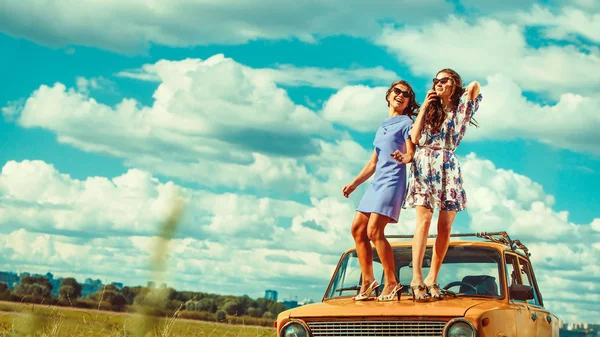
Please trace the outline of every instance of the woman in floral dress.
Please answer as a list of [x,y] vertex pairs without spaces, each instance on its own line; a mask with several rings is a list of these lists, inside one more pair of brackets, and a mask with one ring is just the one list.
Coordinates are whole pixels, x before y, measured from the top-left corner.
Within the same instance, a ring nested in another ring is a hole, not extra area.
[[[439,300],[443,298],[437,279],[438,273],[448,248],[451,229],[456,213],[465,209],[467,199],[464,189],[459,161],[454,152],[459,145],[469,124],[477,125],[472,117],[477,110],[482,97],[480,93],[480,86],[478,82],[472,82],[465,89],[459,75],[451,69],[444,69],[439,72],[433,80],[433,87],[427,94],[411,131],[411,141],[418,146],[409,175],[407,192],[404,207],[416,207],[416,229],[412,251],[413,279],[410,284],[415,301]],[[432,262],[428,276],[423,281],[422,264],[425,252],[427,238],[434,208],[439,209],[437,236],[433,250]]]

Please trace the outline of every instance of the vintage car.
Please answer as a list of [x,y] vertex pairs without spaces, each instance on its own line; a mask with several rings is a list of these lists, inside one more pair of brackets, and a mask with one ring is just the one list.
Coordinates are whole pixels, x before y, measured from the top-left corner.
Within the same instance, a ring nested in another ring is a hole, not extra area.
[[[321,302],[295,308],[280,313],[275,323],[278,337],[359,337],[375,336],[428,337],[557,337],[559,333],[559,320],[545,308],[529,258],[529,250],[518,240],[512,240],[506,232],[451,235],[460,239],[452,240],[443,263],[438,280],[441,286],[449,292],[442,301],[414,302],[407,288],[399,300],[379,303],[372,294],[372,300],[360,301],[353,300],[361,287],[361,274],[355,249],[349,249],[341,257]],[[397,277],[404,286],[410,284],[412,273],[411,241],[391,241],[395,259]],[[423,274],[427,275],[431,259],[433,241],[429,240],[423,265]],[[373,249],[375,275],[383,284],[383,270],[375,249]],[[388,239],[409,239],[413,236],[391,235]]]

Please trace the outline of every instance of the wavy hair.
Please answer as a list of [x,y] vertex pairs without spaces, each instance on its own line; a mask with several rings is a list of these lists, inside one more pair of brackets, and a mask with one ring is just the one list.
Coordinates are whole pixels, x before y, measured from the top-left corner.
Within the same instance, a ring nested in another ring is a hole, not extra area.
[[420,108],[420,104],[416,100],[416,96],[413,90],[411,85],[407,82],[403,80],[393,82],[389,88],[386,93],[385,99],[389,107],[390,103],[388,98],[393,89],[396,85],[400,84],[404,85],[408,89],[409,95],[409,102],[403,113],[412,119],[412,118],[417,116]]
[[[424,125],[434,134],[439,133],[446,116],[440,99],[430,103],[425,112],[425,116]],[[461,97],[465,91],[462,80],[459,74],[451,69],[447,68],[439,71],[436,75],[436,77],[441,73],[445,73],[449,74],[454,84],[453,91],[450,98],[450,107],[453,111],[457,109]],[[470,125],[478,126],[477,122],[473,117],[470,121]],[[435,85],[432,85],[432,89],[435,89]]]

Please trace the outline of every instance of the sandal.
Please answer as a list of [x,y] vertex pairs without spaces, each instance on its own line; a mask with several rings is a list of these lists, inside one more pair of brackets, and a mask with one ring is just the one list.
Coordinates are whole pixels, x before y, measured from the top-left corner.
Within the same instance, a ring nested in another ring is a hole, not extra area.
[[[445,299],[444,298],[444,294],[441,289],[439,284],[433,284],[426,287],[431,295],[431,299],[434,301],[437,301]],[[437,291],[435,292],[431,291],[433,290]]]
[[[428,288],[423,284],[419,284],[419,285],[410,287],[412,291],[413,302],[427,302],[430,300],[430,296],[428,292],[427,291]],[[418,295],[415,294],[415,290],[421,291],[422,293]]]
[[375,280],[374,280],[365,291],[359,294],[352,299],[355,301],[362,301],[367,300],[370,296],[373,290],[375,290],[377,296],[378,294],[379,296],[379,283]]

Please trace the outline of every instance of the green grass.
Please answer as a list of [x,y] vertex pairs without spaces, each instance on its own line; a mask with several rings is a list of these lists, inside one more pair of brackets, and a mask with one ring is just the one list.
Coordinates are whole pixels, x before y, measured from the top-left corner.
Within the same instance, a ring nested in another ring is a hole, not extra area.
[[119,313],[97,310],[52,306],[5,302],[0,302],[0,336],[25,336],[56,337],[60,336],[103,337],[107,336],[130,337],[152,337],[191,336],[214,337],[272,337],[276,335],[275,328],[222,323],[207,322],[184,319],[175,317],[161,318],[128,313]]

